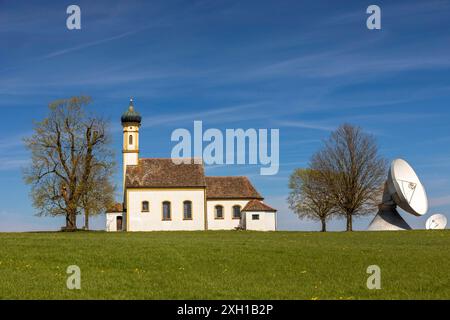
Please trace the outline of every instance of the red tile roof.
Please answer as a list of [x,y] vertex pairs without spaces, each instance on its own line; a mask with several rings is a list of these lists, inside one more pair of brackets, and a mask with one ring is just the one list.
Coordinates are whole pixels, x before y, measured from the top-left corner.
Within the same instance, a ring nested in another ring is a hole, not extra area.
[[259,212],[263,211],[268,212],[276,212],[277,210],[273,208],[258,200],[252,200],[247,203],[247,205],[241,210],[244,211],[252,211]]
[[206,187],[203,164],[194,164],[192,159],[189,159],[190,163],[175,164],[171,158],[149,158],[147,159],[139,159],[138,165],[134,166],[127,166],[125,184],[127,188],[154,188],[197,187]]
[[262,200],[263,198],[256,190],[246,176],[225,176],[205,177],[204,172],[203,164],[194,164],[192,159],[187,163],[175,164],[171,158],[148,158],[146,159],[139,159],[138,165],[132,166],[127,166],[125,184],[126,188],[173,188],[206,187],[206,191],[207,199],[255,199]]
[[251,183],[247,177],[242,176],[238,176],[234,177],[230,176],[220,177],[217,176],[213,177],[206,177],[206,181],[207,189],[206,188],[207,199],[264,199],[256,190]]

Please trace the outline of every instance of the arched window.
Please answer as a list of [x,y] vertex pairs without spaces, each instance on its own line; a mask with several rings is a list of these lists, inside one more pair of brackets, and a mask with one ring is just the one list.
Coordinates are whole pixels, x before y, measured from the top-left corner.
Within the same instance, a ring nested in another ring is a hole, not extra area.
[[233,216],[232,214],[233,219],[240,219],[241,217],[241,207],[239,205],[235,205],[235,207],[234,205],[232,209],[233,211]]
[[164,201],[162,205],[163,205],[163,214],[162,219],[165,220],[171,220],[171,203],[168,201]]
[[183,219],[186,220],[192,220],[192,202],[190,201],[184,201],[183,204]]
[[222,219],[224,218],[223,211],[223,206],[219,205],[216,205],[215,208],[215,219]]
[[141,211],[144,212],[149,212],[149,202],[147,201],[143,201],[142,203],[142,207]]
[[129,145],[132,145],[133,143],[133,136],[131,135],[129,135]]

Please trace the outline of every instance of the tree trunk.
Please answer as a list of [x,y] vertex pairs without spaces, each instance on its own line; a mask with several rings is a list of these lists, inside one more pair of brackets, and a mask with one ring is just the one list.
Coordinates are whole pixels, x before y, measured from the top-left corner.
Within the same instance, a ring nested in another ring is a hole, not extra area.
[[347,231],[352,231],[352,216],[351,214],[347,214]]
[[325,219],[321,219],[321,232],[326,232],[326,223]]
[[76,212],[68,212],[66,215],[66,230],[69,231],[75,231],[76,229]]
[[89,210],[85,210],[84,224],[84,228],[85,230],[89,230]]

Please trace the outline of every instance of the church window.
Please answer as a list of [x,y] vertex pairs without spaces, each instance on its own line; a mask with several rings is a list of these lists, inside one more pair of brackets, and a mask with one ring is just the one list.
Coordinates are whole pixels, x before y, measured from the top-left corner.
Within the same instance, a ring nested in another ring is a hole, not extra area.
[[252,216],[252,220],[259,220],[259,214],[253,214]]
[[165,220],[171,220],[171,203],[167,201],[164,201],[163,204],[163,215],[162,219]]
[[241,207],[239,205],[235,205],[234,207],[233,205],[233,219],[240,219],[241,217]]
[[219,205],[218,205],[216,206],[215,207],[215,218],[218,219],[222,219],[224,218],[223,211],[223,206]]
[[190,201],[184,201],[183,204],[183,219],[186,220],[192,220],[192,202]]
[[131,135],[129,135],[129,145],[132,145],[133,143],[133,136]]
[[142,204],[142,210],[140,211],[145,212],[149,212],[149,202],[147,201],[143,201]]

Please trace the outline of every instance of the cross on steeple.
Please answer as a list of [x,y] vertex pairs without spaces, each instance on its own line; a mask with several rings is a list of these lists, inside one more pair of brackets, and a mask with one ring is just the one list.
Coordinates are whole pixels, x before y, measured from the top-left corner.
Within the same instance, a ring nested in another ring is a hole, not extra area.
[[130,99],[129,106],[129,110],[133,110],[134,109],[133,98],[132,96]]

